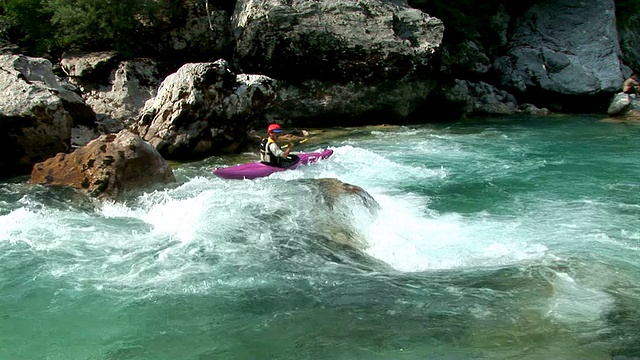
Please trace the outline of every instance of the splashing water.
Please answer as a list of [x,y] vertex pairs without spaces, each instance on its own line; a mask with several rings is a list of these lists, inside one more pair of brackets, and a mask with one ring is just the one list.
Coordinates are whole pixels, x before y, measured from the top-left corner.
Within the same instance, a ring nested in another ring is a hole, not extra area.
[[[419,359],[430,358],[463,359],[599,359],[640,354],[640,293],[636,284],[640,279],[640,162],[639,127],[600,121],[592,116],[556,118],[505,118],[446,125],[355,129],[318,146],[334,148],[333,157],[313,165],[250,181],[222,180],[209,175],[210,167],[231,165],[254,158],[218,157],[176,167],[178,186],[133,197],[122,203],[99,203],[79,198],[69,191],[36,187],[14,180],[0,185],[0,359],[165,359],[228,358]],[[381,207],[377,210],[351,196],[331,198],[312,180],[327,177],[364,188]]]

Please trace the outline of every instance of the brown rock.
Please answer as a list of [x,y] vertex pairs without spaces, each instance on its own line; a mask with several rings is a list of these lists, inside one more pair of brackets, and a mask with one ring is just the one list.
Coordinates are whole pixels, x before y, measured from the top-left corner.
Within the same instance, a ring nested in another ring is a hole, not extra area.
[[35,184],[69,186],[83,191],[92,196],[104,199],[117,199],[126,192],[158,183],[170,183],[176,181],[171,167],[150,144],[146,142],[139,136],[127,130],[115,134],[103,135],[69,154],[61,153],[43,162],[34,165],[31,175],[31,182]]
[[374,198],[365,190],[361,187],[343,182],[337,179],[329,178],[324,178],[320,179],[315,179],[311,181],[322,190],[322,196],[326,205],[331,209],[333,209],[335,204],[340,197],[350,197],[355,199],[359,202],[373,214],[380,210],[380,206]]

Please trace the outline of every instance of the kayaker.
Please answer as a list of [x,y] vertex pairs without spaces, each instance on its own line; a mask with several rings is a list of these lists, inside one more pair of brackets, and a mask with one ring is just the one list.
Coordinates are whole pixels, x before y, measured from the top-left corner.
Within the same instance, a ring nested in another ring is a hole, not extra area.
[[268,137],[261,140],[260,151],[261,161],[266,164],[281,167],[286,167],[296,162],[297,156],[289,154],[293,146],[291,144],[284,150],[277,144],[277,140],[284,131],[279,124],[269,124],[267,129]]

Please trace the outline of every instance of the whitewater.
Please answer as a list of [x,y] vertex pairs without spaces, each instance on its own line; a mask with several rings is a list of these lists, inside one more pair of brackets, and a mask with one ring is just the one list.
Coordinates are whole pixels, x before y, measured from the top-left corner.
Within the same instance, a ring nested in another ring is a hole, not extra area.
[[[123,202],[96,202],[67,189],[51,189],[29,184],[24,177],[0,183],[0,359],[603,359],[640,357],[640,125],[614,122],[597,115],[545,116],[521,116],[469,120],[440,124],[324,129],[337,135],[305,143],[295,150],[314,151],[332,147],[334,156],[315,164],[253,180],[227,180],[214,177],[209,169],[257,160],[257,153],[213,157],[200,161],[173,165],[178,184],[132,194]],[[348,197],[328,205],[316,179],[333,179],[363,188],[379,206],[376,210]],[[361,240],[362,250],[337,244],[345,237]]]

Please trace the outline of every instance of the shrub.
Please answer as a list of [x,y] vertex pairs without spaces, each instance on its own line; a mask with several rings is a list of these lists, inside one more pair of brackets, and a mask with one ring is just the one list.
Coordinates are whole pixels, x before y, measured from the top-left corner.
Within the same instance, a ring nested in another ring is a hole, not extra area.
[[54,43],[55,34],[52,28],[50,21],[52,15],[49,9],[45,7],[42,0],[0,0],[0,37],[1,37],[19,46],[27,52],[37,56],[46,54],[50,50]]

